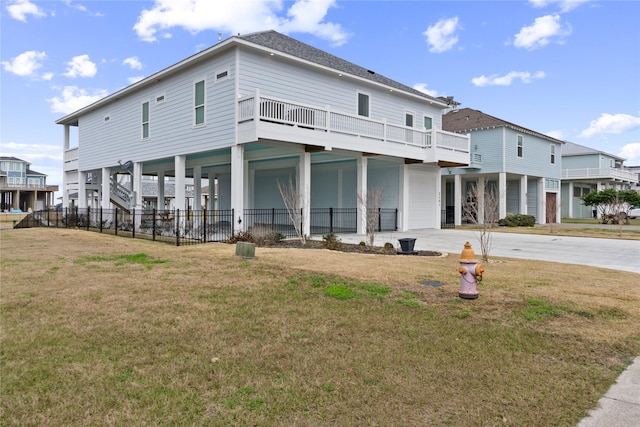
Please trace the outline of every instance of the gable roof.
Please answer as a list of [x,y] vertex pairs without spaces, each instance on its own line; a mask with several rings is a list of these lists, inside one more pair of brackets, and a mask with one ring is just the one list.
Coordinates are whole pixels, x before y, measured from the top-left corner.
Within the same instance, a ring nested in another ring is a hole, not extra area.
[[188,57],[137,82],[115,92],[89,105],[58,119],[55,123],[76,125],[79,117],[107,103],[118,99],[145,87],[149,86],[171,75],[178,73],[187,67],[205,60],[223,50],[240,44],[262,50],[276,51],[293,58],[321,67],[334,70],[392,88],[421,98],[437,104],[442,108],[446,108],[449,104],[447,100],[438,99],[369,70],[275,31],[271,30],[244,35],[233,36],[202,51]]
[[284,53],[304,60],[377,83],[416,95],[431,101],[437,102],[443,104],[443,99],[438,99],[391,79],[365,68],[287,36],[272,30],[239,36],[240,39]]
[[462,109],[454,110],[443,115],[442,129],[448,131],[458,133],[467,133],[472,131],[500,127],[504,127],[512,129],[518,132],[536,136],[549,141],[557,143],[564,144],[565,142],[557,139],[498,118],[470,108],[464,108]]
[[621,157],[602,151],[567,141],[563,147],[562,156],[572,156],[587,155],[602,154],[617,160],[623,161],[625,159]]

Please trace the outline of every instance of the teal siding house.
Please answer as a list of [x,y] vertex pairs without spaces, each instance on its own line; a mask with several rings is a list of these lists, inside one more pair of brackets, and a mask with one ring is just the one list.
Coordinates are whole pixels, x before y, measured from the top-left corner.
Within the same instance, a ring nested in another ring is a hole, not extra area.
[[460,167],[442,168],[442,191],[447,223],[458,225],[463,223],[463,201],[474,184],[482,188],[491,188],[495,190],[499,200],[496,217],[503,218],[509,214],[526,214],[535,216],[537,223],[560,222],[560,183],[562,172],[561,160],[564,142],[551,137],[471,108],[453,109],[443,116],[443,129],[451,132],[470,135],[470,160],[468,166]]
[[563,149],[562,158],[562,183],[561,188],[562,216],[569,218],[590,218],[594,216],[592,208],[583,204],[581,197],[593,191],[600,191],[607,188],[622,189],[637,189],[639,174],[624,166],[625,159],[608,153],[570,142],[566,142]]

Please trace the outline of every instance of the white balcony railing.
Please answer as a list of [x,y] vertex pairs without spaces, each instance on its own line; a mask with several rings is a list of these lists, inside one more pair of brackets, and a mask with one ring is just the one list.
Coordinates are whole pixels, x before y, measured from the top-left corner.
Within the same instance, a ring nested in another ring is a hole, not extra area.
[[628,170],[617,168],[580,168],[576,169],[562,169],[562,179],[608,179],[621,181],[625,182],[636,183],[638,182],[638,174]]
[[255,95],[240,98],[238,102],[238,120],[240,124],[252,121],[260,121],[337,134],[345,135],[414,147],[418,147],[427,149],[434,148],[458,153],[469,157],[469,136],[438,130],[423,130],[377,120],[373,120],[366,117],[332,110],[328,107],[322,108],[279,98],[263,96],[257,91]]

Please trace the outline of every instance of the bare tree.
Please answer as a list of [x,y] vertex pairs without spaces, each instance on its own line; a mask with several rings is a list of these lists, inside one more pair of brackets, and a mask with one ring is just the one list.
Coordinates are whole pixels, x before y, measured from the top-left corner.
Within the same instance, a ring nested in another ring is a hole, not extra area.
[[304,211],[307,199],[302,191],[300,191],[290,177],[288,185],[283,184],[278,180],[277,182],[278,188],[288,213],[289,217],[292,222],[297,235],[302,244],[306,244],[305,225],[305,218]]
[[549,233],[555,233],[555,228],[557,224],[557,215],[561,206],[560,202],[556,200],[554,204],[548,204],[546,207],[547,218],[547,222],[549,227]]
[[357,196],[358,203],[361,208],[366,214],[366,226],[367,244],[370,248],[374,246],[376,226],[378,225],[380,214],[380,210],[384,197],[384,189],[380,187],[377,187],[367,191],[366,195],[358,193]]
[[498,221],[499,194],[495,186],[488,186],[485,182],[485,186],[480,186],[476,183],[473,183],[462,204],[463,218],[466,222],[478,226],[479,230],[478,238],[482,254],[482,260],[488,262],[491,245],[491,234]]

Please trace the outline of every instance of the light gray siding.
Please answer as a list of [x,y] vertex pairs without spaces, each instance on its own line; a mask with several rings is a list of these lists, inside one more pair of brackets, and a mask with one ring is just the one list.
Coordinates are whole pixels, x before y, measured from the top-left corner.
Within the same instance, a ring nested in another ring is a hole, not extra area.
[[538,192],[543,190],[540,189],[536,180],[529,180],[527,186],[527,214],[532,215],[536,217],[536,222],[540,223],[544,223],[544,219],[538,218]]
[[294,100],[307,104],[321,107],[328,106],[333,110],[354,114],[358,113],[357,93],[360,92],[368,94],[370,98],[370,118],[376,120],[387,119],[390,123],[404,124],[404,115],[407,110],[415,113],[414,126],[423,128],[423,115],[433,117],[433,129],[441,129],[441,110],[435,107],[431,108],[423,100],[419,102],[407,96],[401,96],[396,92],[381,89],[366,81],[358,81],[340,76],[336,73],[324,72],[291,63],[276,55],[267,59],[264,54],[243,50],[240,56],[240,85],[239,92],[241,96],[250,96],[259,88],[262,95]]
[[[230,145],[234,143],[235,91],[234,83],[235,77],[234,57],[230,52],[189,69],[180,74],[158,82],[111,104],[91,112],[79,119],[79,169],[86,170],[117,164],[118,160],[144,161],[181,154],[202,152]],[[202,78],[206,80],[206,126],[193,127],[194,83]],[[141,104],[147,100],[150,106],[149,138],[142,140],[141,135]],[[229,78],[216,83],[215,75],[223,69],[229,71]],[[157,95],[164,95],[164,102],[156,103]],[[108,115],[109,121],[104,123]]]
[[519,204],[520,196],[520,182],[517,180],[507,180],[506,203],[506,210],[507,214],[512,214],[519,213],[520,207],[520,202]]
[[[560,144],[554,143],[536,136],[524,133],[518,132],[512,129],[506,129],[505,134],[505,155],[506,171],[519,174],[533,176],[560,179],[561,175],[561,159],[558,157],[561,150]],[[517,155],[517,138],[519,134],[523,137],[523,155],[521,159]],[[551,164],[550,149],[550,144],[555,144],[556,148],[556,159],[555,164]]]

